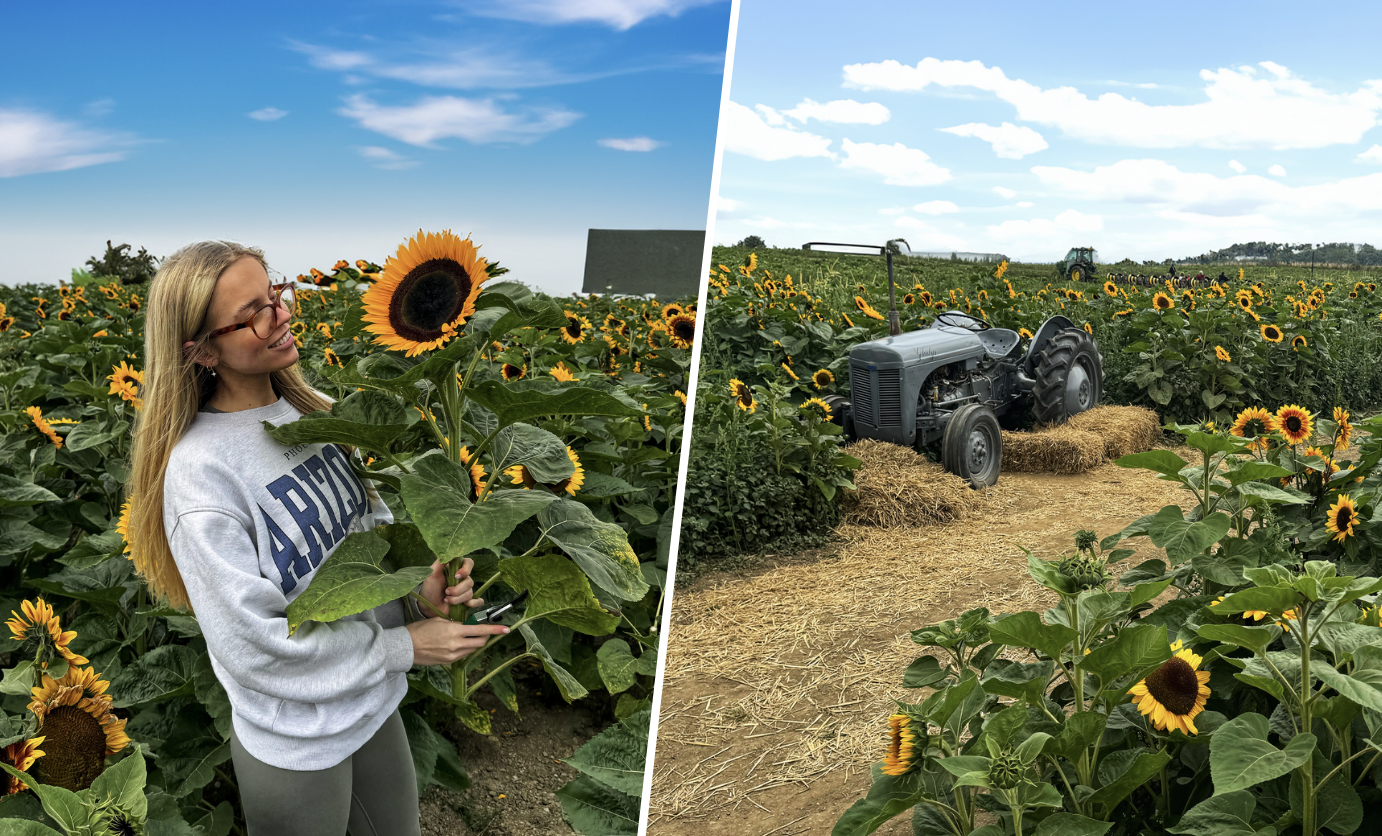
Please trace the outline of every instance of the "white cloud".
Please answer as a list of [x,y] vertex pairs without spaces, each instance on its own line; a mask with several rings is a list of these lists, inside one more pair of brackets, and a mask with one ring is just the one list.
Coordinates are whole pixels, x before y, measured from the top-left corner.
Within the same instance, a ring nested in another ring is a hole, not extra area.
[[384,48],[374,52],[343,50],[290,40],[289,48],[307,55],[310,66],[329,71],[346,73],[342,80],[351,85],[366,84],[366,76],[404,81],[423,86],[462,89],[489,88],[519,88],[560,84],[589,78],[559,71],[548,64],[509,53],[502,53],[491,47],[436,49],[420,58],[409,60],[390,60]]
[[1017,191],[1001,186],[995,186],[990,189],[1004,199],[1012,199],[1017,195]]
[[722,196],[717,196],[716,203],[717,213],[729,213],[736,212],[744,206],[743,202]]
[[775,161],[798,157],[834,157],[828,148],[832,140],[789,127],[774,127],[764,121],[755,111],[729,100],[722,114],[721,127],[725,151],[744,155],[767,161]]
[[1130,87],[1140,89],[1161,89],[1162,85],[1155,83],[1133,83],[1115,80],[1106,80],[1101,83],[1109,86],[1122,87]]
[[760,115],[763,121],[767,124],[773,126],[783,126],[788,125],[787,119],[775,109],[763,104],[757,104],[754,108]]
[[[1027,220],[1011,219],[985,228],[991,241],[1001,242],[1001,249],[1006,252],[1019,251],[1041,251],[1050,249],[1052,240],[1063,241],[1072,237],[1100,231],[1104,228],[1102,217],[1095,215],[1088,215],[1070,208],[1051,219],[1042,218]],[[1058,248],[1064,250],[1066,245]]]
[[1355,159],[1356,162],[1364,162],[1378,164],[1382,164],[1382,145],[1375,144],[1366,151],[1360,153]]
[[1230,160],[1228,163],[1229,167],[1234,171],[1239,174],[1245,173],[1247,169],[1246,166],[1236,160]]
[[364,158],[372,163],[375,167],[388,170],[399,170],[413,167],[419,165],[417,161],[406,158],[387,148],[376,146],[356,146],[357,152]]
[[721,1],[719,0],[472,0],[459,3],[469,11],[484,16],[541,24],[600,23],[622,31],[628,29],[649,18],[663,16],[675,17],[685,10]]
[[1020,127],[1008,122],[1004,122],[999,126],[993,126],[981,123],[971,123],[938,130],[959,136],[977,138],[991,144],[993,150],[1000,159],[1018,159],[1048,148],[1048,144],[1038,132],[1025,126]]
[[822,122],[846,124],[859,124],[878,125],[888,121],[891,115],[887,107],[879,103],[861,103],[851,99],[835,100],[820,104],[806,97],[802,102],[792,109],[783,112],[783,114],[803,123],[812,118]]
[[1014,205],[1018,208],[1029,208],[1035,205],[1030,201],[1019,201]]
[[470,99],[452,96],[425,97],[414,105],[395,107],[377,105],[362,93],[346,98],[347,106],[336,111],[356,121],[362,127],[412,145],[433,148],[437,139],[458,138],[474,143],[501,142],[532,142],[551,132],[568,126],[580,118],[580,114],[556,108],[531,109],[523,113],[507,112],[492,99]]
[[932,215],[937,215],[955,213],[959,211],[959,207],[954,203],[950,201],[940,200],[935,200],[917,204],[911,210],[921,214]]
[[129,140],[88,130],[70,122],[65,122],[45,114],[31,111],[0,109],[0,177],[9,177],[74,169],[123,159],[125,151],[112,147],[126,144]]
[[1277,177],[1282,177],[1286,176],[1286,170],[1280,164],[1275,164],[1268,168],[1268,173]]
[[599,145],[616,150],[632,152],[649,152],[665,144],[665,143],[643,136],[623,139],[615,138],[601,139],[597,141]]
[[249,113],[248,116],[253,119],[261,121],[274,121],[288,115],[288,111],[281,110],[273,107],[266,107]]
[[951,179],[951,171],[932,162],[927,154],[918,149],[910,148],[900,143],[891,144],[853,143],[847,138],[842,141],[842,149],[846,157],[840,164],[842,168],[868,170],[884,175],[884,183],[889,185],[912,186],[924,186],[935,185]]
[[1021,79],[1010,79],[999,67],[989,67],[978,61],[942,60],[926,57],[913,67],[893,60],[844,66],[845,86],[868,90],[921,91],[932,85],[947,88],[972,88],[989,92],[1015,107],[1017,119],[1060,128],[1068,136],[1094,143],[1154,148],[1195,147],[1222,149],[1251,148],[1291,149],[1357,143],[1365,132],[1378,124],[1382,105],[1382,80],[1364,81],[1356,91],[1338,94],[1326,92],[1271,62],[1260,62],[1270,78],[1240,69],[1200,70],[1205,101],[1189,105],[1150,105],[1110,92],[1092,99],[1073,87],[1044,89]]

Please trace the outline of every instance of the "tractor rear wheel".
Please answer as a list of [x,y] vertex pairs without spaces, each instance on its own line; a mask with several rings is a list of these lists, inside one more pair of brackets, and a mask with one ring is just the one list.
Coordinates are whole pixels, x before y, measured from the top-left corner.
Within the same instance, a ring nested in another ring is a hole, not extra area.
[[1071,268],[1069,281],[1081,283],[1087,281],[1087,270],[1082,266],[1076,265]]
[[1092,337],[1081,328],[1067,328],[1058,332],[1046,342],[1034,368],[1035,381],[1032,410],[1037,421],[1041,423],[1062,423],[1075,414],[1092,408],[1100,402],[1102,391],[1102,360]]
[[967,404],[956,410],[947,423],[942,444],[942,463],[945,470],[967,481],[976,489],[996,484],[1001,470],[1002,438],[997,416],[989,406],[978,404]]

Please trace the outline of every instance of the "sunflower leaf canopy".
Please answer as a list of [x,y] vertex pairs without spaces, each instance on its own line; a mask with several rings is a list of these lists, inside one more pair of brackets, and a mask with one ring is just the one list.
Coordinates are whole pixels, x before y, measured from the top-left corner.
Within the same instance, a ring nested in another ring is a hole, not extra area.
[[[519,524],[557,498],[547,491],[504,490],[492,492],[481,503],[472,503],[469,498],[471,483],[467,469],[439,455],[430,455],[417,460],[414,474],[400,476],[400,491],[421,534],[438,558],[445,561],[502,543]],[[569,464],[562,446],[562,458]]]
[[535,418],[553,415],[582,415],[624,417],[642,417],[643,411],[624,403],[610,395],[588,387],[565,387],[554,393],[546,393],[534,388],[520,389],[491,380],[481,382],[467,389],[467,396],[474,402],[490,410],[497,418],[500,427]]
[[568,499],[561,499],[541,509],[537,519],[546,537],[555,543],[583,569],[593,583],[612,595],[626,601],[639,601],[648,592],[649,587],[642,574],[638,557],[629,545],[626,532],[618,524],[602,522],[582,503]]
[[1136,624],[1119,631],[1115,639],[1091,650],[1080,665],[1084,670],[1100,677],[1106,685],[1127,674],[1144,670],[1162,663],[1172,655],[1166,640],[1166,629],[1163,625]]
[[307,589],[288,604],[286,612],[290,637],[307,621],[328,622],[368,610],[405,596],[432,573],[431,567],[412,566],[390,573],[382,565],[390,544],[372,530],[349,534],[318,569]]
[[135,707],[192,694],[195,687],[195,673],[198,655],[191,645],[168,644],[156,647],[122,669],[111,682],[110,691],[116,695],[112,705],[117,708]]
[[1307,732],[1293,737],[1283,751],[1268,741],[1270,727],[1267,718],[1255,713],[1244,713],[1225,724],[1211,737],[1210,768],[1216,794],[1242,790],[1287,774],[1309,760],[1316,745],[1316,736]]
[[566,452],[566,446],[561,439],[549,432],[525,423],[515,423],[502,426],[495,436],[491,450],[498,470],[502,471],[514,466],[523,465],[537,482],[545,484],[555,484],[573,476],[576,467]]
[[1153,544],[1166,550],[1171,565],[1179,564],[1203,552],[1224,537],[1231,525],[1230,515],[1216,512],[1203,520],[1189,521],[1184,519],[1182,510],[1177,506],[1167,506],[1154,517],[1148,531]]

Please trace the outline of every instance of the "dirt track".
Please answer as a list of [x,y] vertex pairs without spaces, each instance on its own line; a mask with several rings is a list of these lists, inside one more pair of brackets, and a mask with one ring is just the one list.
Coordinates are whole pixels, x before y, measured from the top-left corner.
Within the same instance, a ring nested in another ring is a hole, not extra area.
[[[983,604],[995,613],[1050,606],[1056,597],[1029,580],[1023,546],[1045,559],[1073,549],[1074,531],[1091,527],[1102,537],[1169,503],[1188,503],[1189,495],[1152,474],[1107,464],[1080,476],[1004,473],[977,516],[961,522],[914,528],[842,527],[843,542],[807,555],[766,561],[761,567],[735,574],[714,573],[677,592],[671,619],[648,836],[791,836],[829,833],[839,816],[869,789],[869,766],[881,758],[893,698],[917,703],[927,692],[901,688],[902,671],[922,652],[907,632]],[[900,816],[876,832],[893,836],[911,834],[910,815]],[[1157,551],[1143,540],[1140,552],[1123,565],[1131,567]]]

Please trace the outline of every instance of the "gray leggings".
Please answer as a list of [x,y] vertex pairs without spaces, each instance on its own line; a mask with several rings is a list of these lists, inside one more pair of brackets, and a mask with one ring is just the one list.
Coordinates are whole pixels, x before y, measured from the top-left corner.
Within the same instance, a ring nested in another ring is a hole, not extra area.
[[296,771],[279,768],[260,761],[245,750],[232,729],[231,744],[232,758],[249,836],[346,836],[420,836],[420,815],[414,765],[401,717],[397,708],[378,731],[358,751],[333,768],[314,771]]

